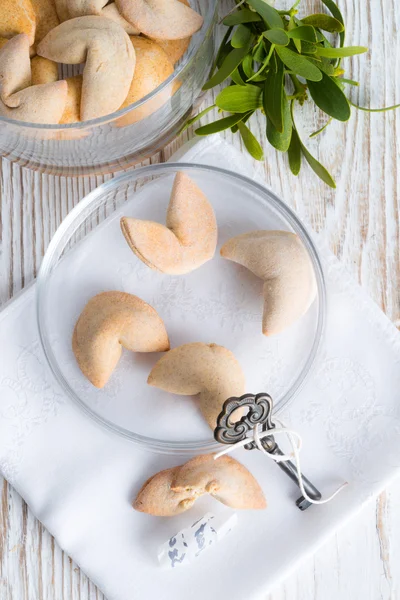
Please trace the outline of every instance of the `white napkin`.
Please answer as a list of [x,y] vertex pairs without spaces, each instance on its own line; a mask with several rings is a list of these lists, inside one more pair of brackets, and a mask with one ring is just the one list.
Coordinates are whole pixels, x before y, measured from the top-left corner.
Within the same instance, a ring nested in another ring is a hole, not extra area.
[[[158,455],[140,451],[133,445],[93,424],[70,403],[52,377],[38,342],[33,286],[9,303],[0,314],[0,471],[27,501],[33,512],[56,538],[58,542],[100,588],[109,600],[154,599],[254,599],[266,594],[267,589],[291,570],[303,556],[314,550],[356,511],[367,498],[379,492],[400,469],[400,337],[396,329],[350,278],[332,255],[324,252],[323,257],[329,297],[329,309],[325,342],[311,378],[282,418],[303,436],[302,464],[304,472],[326,495],[346,479],[350,485],[328,505],[312,507],[303,514],[294,505],[299,492],[277,467],[256,451],[239,451],[235,456],[250,468],[265,491],[269,505],[266,511],[240,513],[238,525],[226,538],[189,567],[169,571],[161,570],[157,563],[157,549],[174,533],[188,526],[209,511],[224,510],[211,498],[201,500],[191,512],[172,519],[162,519],[136,513],[129,504],[145,479],[158,470],[183,463],[188,457]],[[214,137],[190,148],[181,158],[185,161],[208,163],[251,175],[250,161],[219,138]]]

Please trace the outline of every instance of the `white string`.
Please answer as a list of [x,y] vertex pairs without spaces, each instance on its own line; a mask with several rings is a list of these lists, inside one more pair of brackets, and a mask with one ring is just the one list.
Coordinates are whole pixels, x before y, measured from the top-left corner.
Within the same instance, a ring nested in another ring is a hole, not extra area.
[[[257,448],[264,454],[277,463],[282,462],[286,462],[294,459],[296,467],[298,481],[301,492],[304,498],[312,504],[324,504],[330,502],[341,490],[349,484],[347,482],[343,483],[338,489],[327,498],[318,500],[311,498],[307,493],[304,487],[303,478],[301,471],[300,458],[300,451],[302,447],[302,439],[298,432],[285,427],[280,423],[281,427],[259,432],[259,425],[255,426],[253,432],[253,441],[250,437],[229,446],[214,455],[215,460],[224,455],[225,455],[254,441]],[[278,435],[285,434],[289,440],[292,450],[291,454],[276,455],[268,452],[262,445],[261,440],[266,437]]]

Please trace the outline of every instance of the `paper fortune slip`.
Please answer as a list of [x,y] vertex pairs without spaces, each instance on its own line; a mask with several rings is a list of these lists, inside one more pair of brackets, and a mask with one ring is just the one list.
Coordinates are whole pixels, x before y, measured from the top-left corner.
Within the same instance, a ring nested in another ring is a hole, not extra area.
[[237,525],[237,513],[215,515],[211,513],[207,513],[204,517],[192,524],[192,526],[182,530],[172,537],[159,548],[158,555],[158,559],[161,566],[165,568],[173,568],[190,564],[204,552],[221,540]]

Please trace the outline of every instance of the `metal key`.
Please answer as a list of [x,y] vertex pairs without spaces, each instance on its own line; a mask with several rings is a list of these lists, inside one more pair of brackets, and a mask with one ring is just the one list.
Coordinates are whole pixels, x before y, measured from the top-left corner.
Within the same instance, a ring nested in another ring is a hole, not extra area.
[[[261,439],[262,446],[268,453],[276,455],[283,455],[272,433],[275,426],[272,421],[273,400],[268,394],[262,393],[256,395],[246,394],[238,398],[234,397],[230,398],[224,403],[222,411],[218,417],[214,436],[217,441],[223,444],[233,444],[246,439],[255,426],[260,426],[263,432],[271,430],[271,435]],[[279,467],[294,482],[299,485],[296,466],[292,461],[276,462]],[[303,486],[309,497],[316,500],[321,499],[321,493],[306,477],[302,476]],[[239,421],[234,422],[230,419],[236,410],[245,407],[249,410]],[[302,496],[295,501],[297,506],[302,512],[312,504]],[[250,440],[244,447],[248,450],[253,450],[257,447],[254,441]]]

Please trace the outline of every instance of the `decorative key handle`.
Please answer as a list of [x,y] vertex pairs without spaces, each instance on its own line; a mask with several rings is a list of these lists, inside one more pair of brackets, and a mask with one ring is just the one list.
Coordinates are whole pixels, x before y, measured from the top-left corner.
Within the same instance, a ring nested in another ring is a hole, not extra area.
[[[258,439],[262,447],[268,454],[284,456],[275,440],[273,434],[266,436],[260,436],[260,431],[264,433],[275,429],[275,425],[272,421],[273,403],[272,398],[266,393],[254,394],[246,394],[240,397],[229,398],[223,405],[223,409],[217,420],[217,426],[214,432],[215,439],[222,444],[236,444],[249,438],[249,443],[243,444],[245,449],[252,450],[258,447],[254,434],[258,431]],[[298,470],[295,464],[289,460],[276,463],[300,488]],[[301,474],[303,488],[309,497],[318,502],[321,498],[321,493],[308,479]],[[302,495],[295,503],[302,512],[312,504]],[[247,413],[238,421],[234,422],[233,415],[237,409],[247,409]]]

